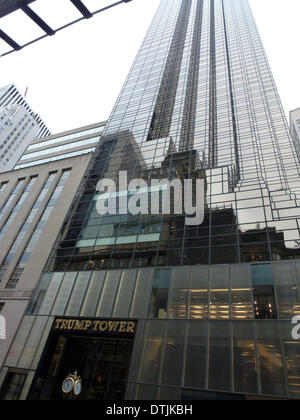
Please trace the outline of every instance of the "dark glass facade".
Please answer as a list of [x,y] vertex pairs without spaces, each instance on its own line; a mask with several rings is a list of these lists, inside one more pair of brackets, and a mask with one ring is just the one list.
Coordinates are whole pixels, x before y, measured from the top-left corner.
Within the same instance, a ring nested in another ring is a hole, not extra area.
[[[53,330],[57,318],[64,320],[108,320],[112,322],[122,320],[134,321],[137,325],[134,340],[128,342],[128,336],[118,342],[127,349],[119,361],[126,364],[126,399],[157,399],[178,400],[187,395],[192,399],[258,398],[262,396],[276,398],[299,398],[300,374],[300,341],[293,339],[291,318],[300,312],[300,262],[291,262],[215,265],[198,267],[148,268],[84,272],[69,272],[45,273],[34,295],[5,363],[6,368],[28,373],[27,391],[32,399],[44,398],[42,393],[51,391],[51,383],[57,381],[52,391],[56,392],[67,372],[64,367],[81,369],[86,392],[96,392],[89,379],[93,376],[91,369],[86,369],[87,359],[81,367],[82,350],[58,364],[54,375],[51,361],[60,353],[54,350],[63,341],[81,340],[83,345],[90,346],[91,338],[85,331],[71,332],[66,329],[61,331],[59,336]],[[268,315],[264,316],[257,297],[257,288],[271,288],[273,301],[267,301]],[[106,344],[102,336],[94,335],[95,346]],[[105,375],[98,385],[106,387],[107,379]],[[108,358],[98,356],[97,363],[105,363]],[[53,341],[54,332],[58,341]],[[115,346],[115,337],[110,337]]]
[[[81,270],[132,267],[230,263],[294,259],[299,256],[299,201],[297,197],[300,171],[292,140],[273,78],[247,1],[205,0],[168,0],[162,2],[136,58],[110,117],[101,142],[61,234],[51,256],[47,270]],[[201,167],[206,184],[206,205],[204,222],[193,229],[185,226],[183,219],[175,215],[171,217],[162,215],[151,219],[148,215],[133,219],[127,216],[101,217],[96,210],[97,196],[94,189],[101,178],[117,179],[119,171],[127,170],[129,178],[191,178]]]
[[[285,116],[260,38],[247,0],[162,0],[115,105],[100,142],[51,254],[5,364],[6,369],[16,368],[30,371],[25,387],[30,398],[40,399],[52,375],[47,364],[51,358],[49,335],[56,317],[80,319],[135,320],[137,325],[126,383],[126,399],[242,399],[262,397],[298,398],[300,382],[300,342],[292,336],[292,318],[300,314],[299,220],[300,214],[298,193],[300,168]],[[192,227],[172,209],[170,213],[100,215],[97,210],[99,180],[106,178],[119,182],[119,171],[127,171],[128,180],[143,178],[149,186],[151,179],[204,180],[204,222]],[[59,365],[56,375],[62,375]]]

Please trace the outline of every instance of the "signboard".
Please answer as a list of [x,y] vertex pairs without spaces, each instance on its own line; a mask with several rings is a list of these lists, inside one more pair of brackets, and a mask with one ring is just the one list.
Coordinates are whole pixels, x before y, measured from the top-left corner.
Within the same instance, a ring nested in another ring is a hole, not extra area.
[[53,325],[53,331],[84,333],[89,333],[106,336],[121,335],[127,335],[134,336],[136,331],[137,321],[129,320],[107,319],[102,319],[70,318],[56,318]]

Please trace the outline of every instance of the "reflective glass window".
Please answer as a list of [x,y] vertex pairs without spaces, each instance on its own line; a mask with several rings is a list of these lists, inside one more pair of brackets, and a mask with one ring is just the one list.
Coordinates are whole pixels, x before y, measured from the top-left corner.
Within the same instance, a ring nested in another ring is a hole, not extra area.
[[149,316],[155,318],[167,318],[168,302],[169,290],[171,278],[171,270],[167,269],[155,269],[154,281],[153,285]]

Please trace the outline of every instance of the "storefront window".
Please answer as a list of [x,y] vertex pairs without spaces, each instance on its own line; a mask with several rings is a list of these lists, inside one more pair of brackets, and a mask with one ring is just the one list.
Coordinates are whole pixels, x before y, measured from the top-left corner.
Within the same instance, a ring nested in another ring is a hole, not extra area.
[[169,306],[168,310],[169,314],[168,313],[169,318],[173,319],[177,319],[181,318],[185,319],[187,317],[187,313],[189,290],[189,285],[190,281],[189,276],[189,271],[185,268],[178,268],[175,270],[173,270],[173,274],[172,285],[169,296]]
[[244,394],[257,394],[258,392],[257,370],[254,327],[252,321],[238,321],[233,323],[233,350],[234,384],[234,391]]
[[162,374],[162,383],[168,385],[180,385],[181,381],[183,362],[184,348],[186,325],[186,323],[181,321],[170,321],[167,323],[166,334],[166,339],[164,351],[164,356]]
[[188,317],[192,319],[208,319],[208,302],[209,280],[209,275],[208,268],[197,267],[196,269],[194,266],[191,270],[191,282],[190,297],[188,309]]
[[6,377],[0,394],[0,400],[19,400],[26,378],[26,374],[21,374],[10,372],[9,372]]
[[141,371],[140,378],[141,382],[157,383],[159,379],[161,366],[162,361],[161,360],[162,355],[163,339],[165,328],[165,322],[163,321],[153,320],[148,323],[145,333],[145,344],[141,366]]
[[280,338],[281,334],[277,323],[273,323],[269,321],[261,321],[257,323],[257,337],[259,357],[260,378],[262,390],[262,394],[267,395],[285,395],[286,391],[286,387],[283,363],[283,358]]
[[207,321],[203,321],[200,323],[192,321],[188,325],[187,346],[185,366],[185,380],[184,385],[187,387],[200,388],[204,388],[206,383],[206,368],[208,348],[209,325]]
[[256,319],[277,319],[277,306],[275,296],[273,275],[272,272],[272,264],[256,264],[251,266],[252,283],[253,291],[254,313]]
[[211,322],[210,341],[210,350],[209,373],[209,388],[219,390],[230,391],[232,388],[232,378],[231,374],[232,370],[231,341],[231,334],[229,322],[216,321]]
[[300,391],[300,341],[291,340],[291,325],[289,320],[285,322],[281,322],[281,334],[283,337],[283,343],[286,363],[288,382],[289,391],[291,395],[299,399]]
[[194,400],[201,400],[205,401],[214,400],[225,400],[223,401],[230,400],[245,400],[245,397],[242,395],[226,393],[214,392],[208,391],[204,391],[188,389],[183,389],[182,391],[182,395],[181,400],[185,401]]
[[297,286],[297,263],[293,261],[284,261],[284,262],[273,263],[273,271],[275,286],[277,301],[278,313],[279,319],[290,319],[294,316],[299,314],[300,304],[299,293],[299,289]]
[[272,268],[271,264],[252,264],[251,267],[251,272],[252,282],[253,286],[263,286],[270,285],[270,286],[274,285],[274,282],[272,272]]
[[171,269],[159,269],[155,271],[154,282],[153,284],[151,302],[150,308],[150,312],[149,316],[155,318],[160,318],[162,319],[167,317],[168,298],[170,285],[171,275]]
[[274,291],[274,287],[270,286],[257,286],[253,288],[254,307],[255,315],[255,319],[277,319],[277,312]]

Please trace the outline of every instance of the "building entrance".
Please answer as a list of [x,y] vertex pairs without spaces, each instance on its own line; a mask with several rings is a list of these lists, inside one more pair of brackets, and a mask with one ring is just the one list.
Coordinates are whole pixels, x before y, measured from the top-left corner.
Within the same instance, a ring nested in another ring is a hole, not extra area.
[[123,400],[126,389],[126,383],[130,361],[132,348],[132,340],[116,339],[88,339],[81,337],[72,337],[69,344],[61,365],[58,384],[54,393],[58,399],[61,392],[61,385],[66,376],[71,373],[77,371],[82,380],[82,391],[78,399],[87,400]]
[[[41,400],[61,400],[66,399],[89,400],[123,400],[125,395],[133,345],[134,341],[134,336],[115,334],[103,336],[95,333],[83,332],[56,332],[49,337],[48,344],[41,362],[28,399]],[[81,381],[79,394],[63,392],[63,383],[67,377],[76,372]]]

